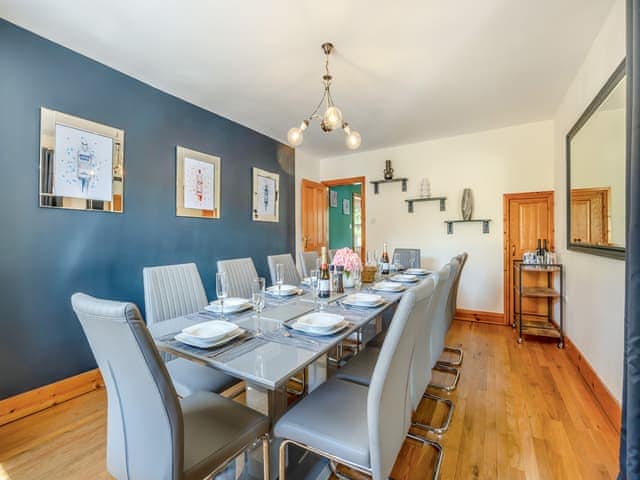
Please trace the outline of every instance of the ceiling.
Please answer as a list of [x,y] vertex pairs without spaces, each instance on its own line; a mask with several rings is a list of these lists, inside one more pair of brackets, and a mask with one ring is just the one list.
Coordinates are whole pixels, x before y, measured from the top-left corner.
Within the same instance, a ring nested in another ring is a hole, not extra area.
[[[362,149],[378,148],[551,118],[612,5],[614,0],[455,0],[403,0],[394,2],[363,0],[253,0],[233,1],[211,0],[91,0],[0,0],[0,16],[25,28],[181,98],[285,142],[287,130],[309,115],[321,98],[323,58],[320,43],[331,40],[337,48],[332,58],[333,96],[348,122],[363,135]],[[346,152],[343,133],[323,134],[316,122],[306,131],[302,150],[320,158]]]

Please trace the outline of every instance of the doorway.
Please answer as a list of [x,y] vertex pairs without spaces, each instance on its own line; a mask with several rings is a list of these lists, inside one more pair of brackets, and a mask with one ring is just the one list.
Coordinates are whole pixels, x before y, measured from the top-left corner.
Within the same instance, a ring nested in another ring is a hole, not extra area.
[[[549,191],[511,194],[505,194],[503,198],[504,236],[504,313],[505,323],[512,324],[514,320],[514,300],[513,265],[515,260],[521,260],[525,252],[537,249],[537,239],[546,239],[549,251],[555,251],[554,244],[554,191]],[[529,297],[523,298],[522,307],[524,317],[538,317],[545,314],[548,307],[546,299]],[[529,285],[534,285],[535,281],[547,281],[543,276],[534,276],[527,280]]]
[[329,249],[337,249],[347,247],[351,248],[363,258],[366,246],[365,177],[352,177],[350,178],[338,179],[321,182],[327,187],[328,195],[328,241]]

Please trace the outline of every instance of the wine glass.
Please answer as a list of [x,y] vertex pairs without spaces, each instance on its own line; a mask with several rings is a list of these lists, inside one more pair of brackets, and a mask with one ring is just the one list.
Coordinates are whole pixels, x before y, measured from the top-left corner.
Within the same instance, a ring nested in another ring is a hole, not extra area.
[[278,287],[278,295],[281,295],[281,288],[283,284],[283,264],[276,264],[276,283]]
[[317,309],[317,300],[319,292],[319,283],[320,271],[317,269],[310,271],[310,285],[313,298],[313,308],[315,312]]
[[257,314],[257,326],[256,331],[257,335],[263,335],[260,327],[261,315],[265,305],[265,278],[261,277],[257,277],[253,279],[252,288],[252,303],[255,310]]
[[351,275],[353,275],[354,288],[359,291],[361,289],[362,285],[362,272],[360,267],[356,266],[351,272]]
[[227,291],[227,281],[226,272],[216,272],[216,291],[217,297],[220,301],[220,305],[221,319],[223,320],[225,319],[224,312],[224,299],[228,296]]

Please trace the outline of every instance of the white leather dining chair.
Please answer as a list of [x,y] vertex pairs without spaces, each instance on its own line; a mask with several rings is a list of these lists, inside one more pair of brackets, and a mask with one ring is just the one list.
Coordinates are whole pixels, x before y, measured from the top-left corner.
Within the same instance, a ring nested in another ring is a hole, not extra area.
[[107,466],[109,473],[119,480],[147,479],[199,480],[222,470],[229,462],[256,442],[262,440],[264,460],[264,478],[269,478],[269,419],[261,414],[227,398],[208,392],[198,392],[186,398],[179,399],[163,362],[135,304],[98,299],[82,293],[72,295],[71,303],[89,343],[105,383],[107,396]]
[[301,283],[302,279],[296,267],[295,263],[291,254],[281,254],[279,255],[271,255],[267,257],[268,265],[270,273],[272,285],[276,285],[276,265],[281,264],[283,269],[283,280],[284,284],[294,285],[298,285]]
[[308,277],[311,275],[311,271],[317,268],[317,263],[319,256],[317,252],[312,251],[310,252],[299,252],[300,269],[303,277]]
[[[146,316],[148,323],[153,324],[200,311],[207,305],[207,298],[197,266],[193,263],[185,264],[149,267],[143,268],[143,276]],[[162,352],[161,357],[166,361],[167,369],[172,379],[177,392],[182,397],[186,397],[198,391],[206,391],[220,393],[239,381],[212,368],[200,365],[188,360],[174,357]]]
[[225,272],[227,280],[227,295],[231,297],[238,297],[250,299],[252,296],[252,287],[254,279],[258,277],[258,275],[253,260],[249,257],[245,258],[222,260],[217,261],[217,268],[219,272]]

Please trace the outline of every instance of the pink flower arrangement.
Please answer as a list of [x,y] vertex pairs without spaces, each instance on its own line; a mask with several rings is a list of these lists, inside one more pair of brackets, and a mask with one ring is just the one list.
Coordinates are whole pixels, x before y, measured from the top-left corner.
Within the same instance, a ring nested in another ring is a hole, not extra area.
[[344,266],[345,272],[350,272],[356,270],[362,270],[362,264],[359,255],[349,248],[345,247],[337,250],[333,257],[333,265],[339,265]]

